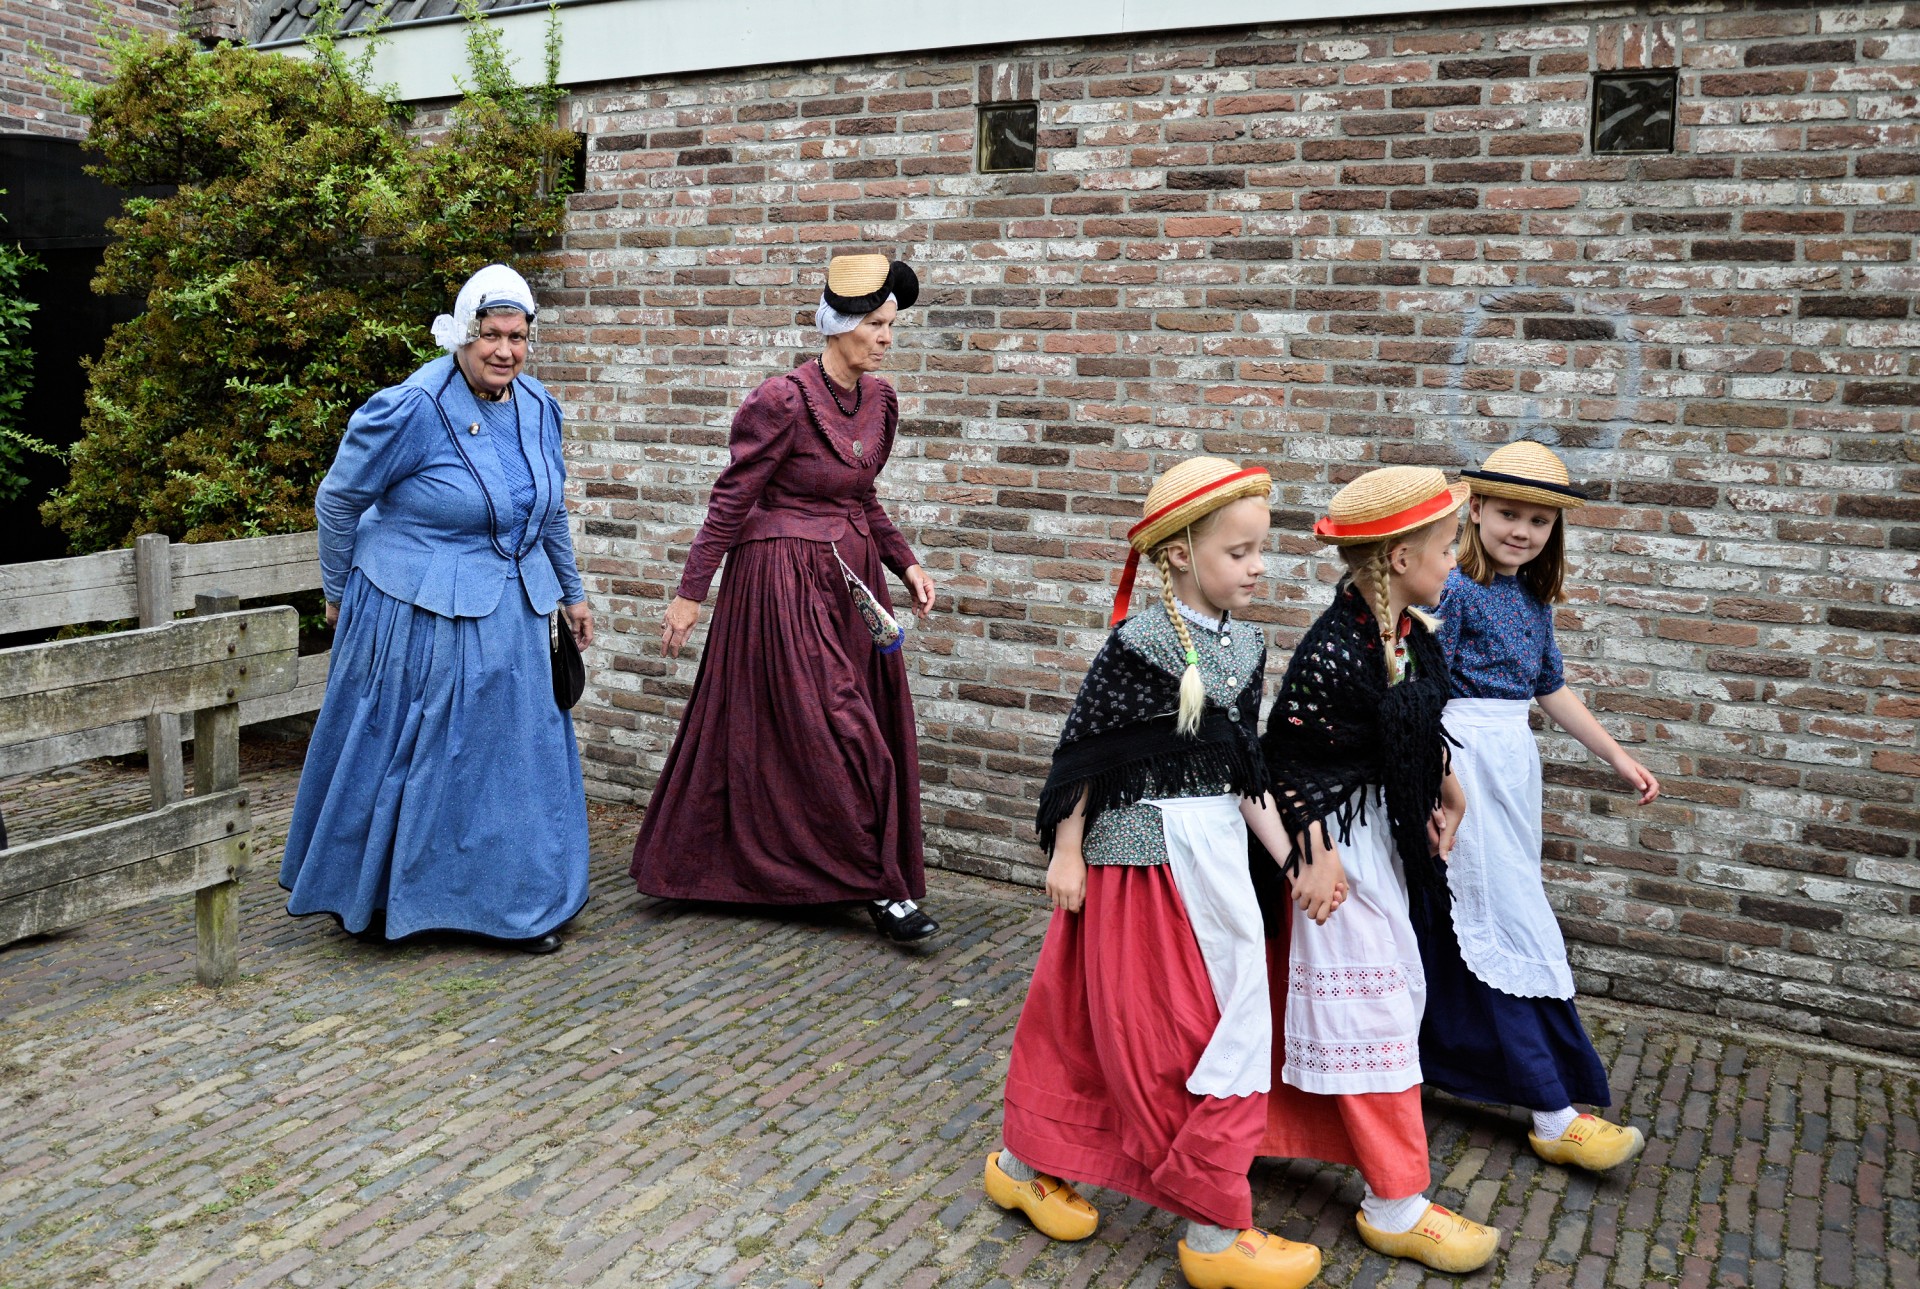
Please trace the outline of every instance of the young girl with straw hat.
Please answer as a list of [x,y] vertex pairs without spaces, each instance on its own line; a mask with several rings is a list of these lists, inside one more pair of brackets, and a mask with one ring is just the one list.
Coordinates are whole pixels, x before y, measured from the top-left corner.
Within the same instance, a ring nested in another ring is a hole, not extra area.
[[1454,760],[1474,807],[1461,827],[1447,870],[1452,915],[1420,928],[1432,1022],[1421,1030],[1421,1058],[1426,1082],[1471,1100],[1524,1107],[1532,1113],[1531,1147],[1545,1160],[1600,1171],[1630,1160],[1645,1144],[1641,1131],[1576,1111],[1574,1103],[1610,1104],[1606,1072],[1573,1006],[1574,986],[1561,933],[1542,878],[1542,767],[1527,715],[1532,702],[1615,771],[1648,804],[1660,792],[1658,782],[1601,727],[1564,680],[1552,622],[1552,605],[1565,599],[1565,512],[1584,504],[1560,458],[1541,444],[1521,440],[1495,450],[1478,471],[1465,471],[1473,497],[1459,567],[1449,576],[1439,611],[1454,698],[1445,709],[1445,724],[1460,746]]
[[1313,531],[1338,549],[1348,569],[1330,605],[1296,647],[1262,740],[1273,791],[1288,834],[1285,868],[1299,874],[1339,873],[1351,892],[1337,917],[1324,924],[1281,918],[1271,927],[1277,1067],[1261,1153],[1353,1164],[1366,1182],[1358,1232],[1373,1249],[1458,1274],[1486,1264],[1500,1234],[1427,1201],[1429,1158],[1420,1100],[1419,1034],[1426,990],[1412,922],[1445,898],[1441,864],[1466,805],[1449,767],[1441,716],[1448,695],[1444,659],[1428,618],[1416,606],[1437,601],[1453,563],[1452,549],[1465,489],[1434,469],[1396,465],[1371,471],[1339,489]]
[[[1271,1076],[1271,1020],[1262,918],[1248,862],[1248,829],[1277,852],[1286,841],[1266,788],[1258,731],[1266,649],[1260,629],[1233,616],[1250,604],[1264,571],[1261,549],[1269,526],[1267,472],[1203,457],[1174,466],[1154,484],[1135,527],[1108,638],[1080,688],[1053,759],[1037,815],[1053,915],[1016,1033],[1005,1090],[1004,1149],[986,1160],[984,1185],[995,1204],[1024,1211],[1043,1234],[1064,1241],[1091,1236],[1099,1216],[1064,1177],[1118,1191],[1188,1219],[1178,1260],[1196,1289],[1300,1289],[1320,1270],[1319,1250],[1253,1229],[1249,1169],[1261,1141]],[[1299,874],[1292,897],[1310,917],[1324,922],[1343,899],[1335,865]],[[1135,571],[1143,554],[1160,570],[1160,605],[1127,619]]]

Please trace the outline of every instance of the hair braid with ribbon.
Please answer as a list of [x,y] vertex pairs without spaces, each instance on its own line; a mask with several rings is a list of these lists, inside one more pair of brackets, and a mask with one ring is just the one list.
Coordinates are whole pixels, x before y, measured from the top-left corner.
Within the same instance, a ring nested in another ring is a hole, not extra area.
[[[1152,554],[1160,574],[1161,596],[1170,622],[1177,634],[1184,652],[1186,664],[1180,683],[1176,733],[1190,738],[1198,731],[1205,700],[1205,686],[1198,667],[1198,655],[1184,617],[1180,612],[1173,586],[1173,577],[1169,553],[1170,541],[1155,548]],[[1190,562],[1193,554],[1192,535],[1189,527],[1186,540]]]

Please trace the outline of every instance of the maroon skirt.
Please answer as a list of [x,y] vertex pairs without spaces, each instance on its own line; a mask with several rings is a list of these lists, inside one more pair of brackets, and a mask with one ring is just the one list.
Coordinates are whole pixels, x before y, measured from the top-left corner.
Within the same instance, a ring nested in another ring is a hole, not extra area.
[[[902,654],[881,655],[849,594],[829,544],[797,538],[771,538],[742,544],[730,551],[693,693],[646,813],[630,870],[640,892],[669,898],[772,904],[807,904],[871,898],[918,898],[925,893],[916,733]],[[850,528],[839,553],[883,602],[890,599],[875,546]]]

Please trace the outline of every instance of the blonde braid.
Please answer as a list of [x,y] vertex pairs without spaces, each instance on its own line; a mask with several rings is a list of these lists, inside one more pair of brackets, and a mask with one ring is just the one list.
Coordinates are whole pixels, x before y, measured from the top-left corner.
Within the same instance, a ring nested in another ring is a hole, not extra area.
[[1151,553],[1160,574],[1161,593],[1167,616],[1181,643],[1187,664],[1181,679],[1176,730],[1179,735],[1191,737],[1197,733],[1205,701],[1205,690],[1198,666],[1198,655],[1184,617],[1179,611],[1172,583],[1172,571],[1167,544],[1162,544]]
[[1388,540],[1364,545],[1344,547],[1341,552],[1343,560],[1356,579],[1364,581],[1384,651],[1386,668],[1390,684],[1398,682],[1401,675],[1395,648],[1397,623],[1390,622],[1391,603],[1389,589],[1390,570],[1389,551],[1393,541]]

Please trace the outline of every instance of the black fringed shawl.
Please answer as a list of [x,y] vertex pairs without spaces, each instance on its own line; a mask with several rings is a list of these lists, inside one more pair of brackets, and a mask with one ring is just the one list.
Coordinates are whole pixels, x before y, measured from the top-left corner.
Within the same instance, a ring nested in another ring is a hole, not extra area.
[[1444,869],[1431,855],[1426,825],[1450,762],[1441,716],[1450,692],[1443,652],[1433,633],[1415,617],[1407,638],[1413,671],[1400,685],[1389,685],[1382,642],[1366,599],[1349,579],[1341,582],[1334,601],[1303,637],[1287,669],[1262,741],[1277,806],[1294,846],[1281,868],[1312,861],[1308,830],[1318,823],[1329,844],[1328,820],[1337,826],[1341,843],[1351,840],[1351,825],[1363,806],[1362,787],[1383,792],[1392,837],[1411,886],[1444,898]]
[[1125,625],[1113,632],[1090,667],[1065,724],[1041,797],[1036,822],[1042,848],[1051,856],[1058,825],[1072,814],[1084,790],[1086,830],[1090,833],[1100,812],[1150,799],[1180,796],[1225,783],[1228,791],[1258,800],[1267,789],[1258,731],[1258,715],[1264,684],[1264,651],[1240,695],[1225,709],[1209,697],[1196,735],[1184,738],[1175,731],[1180,679],[1135,650],[1122,637]]

